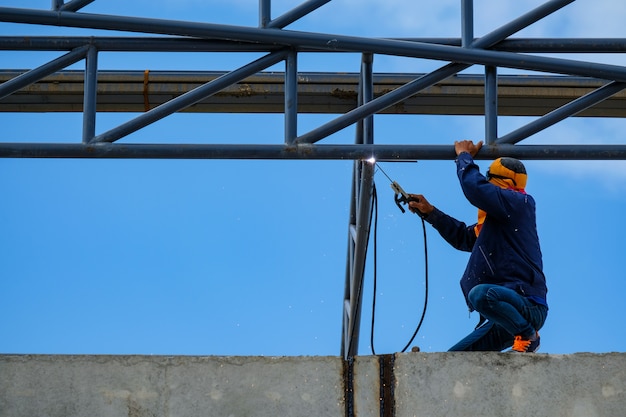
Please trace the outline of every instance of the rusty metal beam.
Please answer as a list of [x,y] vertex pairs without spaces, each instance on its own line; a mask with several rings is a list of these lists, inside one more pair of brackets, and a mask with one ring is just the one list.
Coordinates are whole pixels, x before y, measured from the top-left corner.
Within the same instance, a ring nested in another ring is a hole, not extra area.
[[[98,76],[97,112],[144,112],[224,74],[216,71],[199,72],[193,71],[99,71]],[[578,77],[499,75],[498,80],[498,113],[505,116],[538,116],[543,115],[604,85],[605,81]],[[383,111],[384,114],[484,115],[484,75],[457,75],[426,89],[420,93]],[[188,108],[184,112],[211,113],[284,113],[284,73],[269,72],[254,75]],[[0,112],[83,112],[84,71],[61,71],[0,100]],[[357,107],[358,74],[318,73],[298,73],[298,113],[342,114]],[[576,115],[599,117],[626,117],[626,90]],[[423,74],[374,74],[374,97],[379,97],[421,76]],[[26,70],[1,70],[0,84],[21,75]]]

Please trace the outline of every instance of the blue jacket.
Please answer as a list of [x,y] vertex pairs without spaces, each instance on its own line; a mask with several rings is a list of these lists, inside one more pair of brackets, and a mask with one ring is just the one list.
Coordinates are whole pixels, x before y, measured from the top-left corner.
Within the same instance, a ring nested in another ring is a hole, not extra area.
[[545,277],[543,273],[542,256],[536,228],[535,201],[530,195],[510,189],[504,189],[487,181],[469,153],[463,152],[456,158],[457,172],[463,192],[471,204],[485,211],[487,215],[478,238],[475,234],[474,225],[468,226],[435,208],[426,218],[447,242],[457,249],[471,252],[467,266],[460,282],[462,290],[471,311],[475,310],[468,300],[468,293],[474,286],[484,283],[501,285],[514,290],[536,302],[547,306],[546,298],[547,290]]

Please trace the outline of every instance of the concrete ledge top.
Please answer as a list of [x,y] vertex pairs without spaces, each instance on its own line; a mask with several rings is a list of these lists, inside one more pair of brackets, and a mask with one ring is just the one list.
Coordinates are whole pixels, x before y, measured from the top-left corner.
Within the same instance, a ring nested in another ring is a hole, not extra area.
[[44,416],[52,417],[105,416],[159,417],[216,416],[397,416],[504,416],[623,417],[626,409],[626,353],[524,354],[494,353],[446,353],[407,353],[377,356],[362,356],[346,362],[341,357],[327,356],[282,357],[109,355],[0,355],[0,413],[1,417]]

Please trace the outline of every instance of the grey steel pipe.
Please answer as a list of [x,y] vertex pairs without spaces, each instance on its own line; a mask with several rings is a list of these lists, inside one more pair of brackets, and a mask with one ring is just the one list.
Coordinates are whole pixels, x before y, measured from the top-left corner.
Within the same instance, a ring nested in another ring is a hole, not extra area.
[[[128,144],[106,143],[91,144],[73,143],[35,143],[9,142],[0,144],[0,158],[83,158],[156,159],[218,159],[297,160],[366,160],[373,157],[378,161],[439,160],[453,160],[456,156],[453,145],[281,145],[209,144]],[[502,156],[508,156],[524,160],[626,160],[626,144],[606,145],[508,145],[485,145],[476,156],[476,160],[490,160]]]

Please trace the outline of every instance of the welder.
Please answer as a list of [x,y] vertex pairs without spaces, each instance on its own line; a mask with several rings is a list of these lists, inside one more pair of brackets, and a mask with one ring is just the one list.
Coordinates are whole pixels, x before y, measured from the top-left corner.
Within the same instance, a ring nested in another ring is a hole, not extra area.
[[526,193],[527,173],[522,162],[514,158],[502,157],[495,160],[484,177],[473,159],[482,146],[482,141],[475,143],[469,140],[455,141],[457,175],[463,192],[468,201],[478,209],[477,221],[470,226],[446,214],[434,206],[422,194],[410,194],[409,209],[413,212],[420,213],[453,248],[471,253],[460,283],[468,308],[481,314],[479,324],[471,333],[452,347],[449,351],[500,351],[510,348],[512,352],[536,352],[540,344],[539,331],[545,322],[548,310],[546,281],[543,271],[542,257],[536,224],[535,201],[532,196]]

